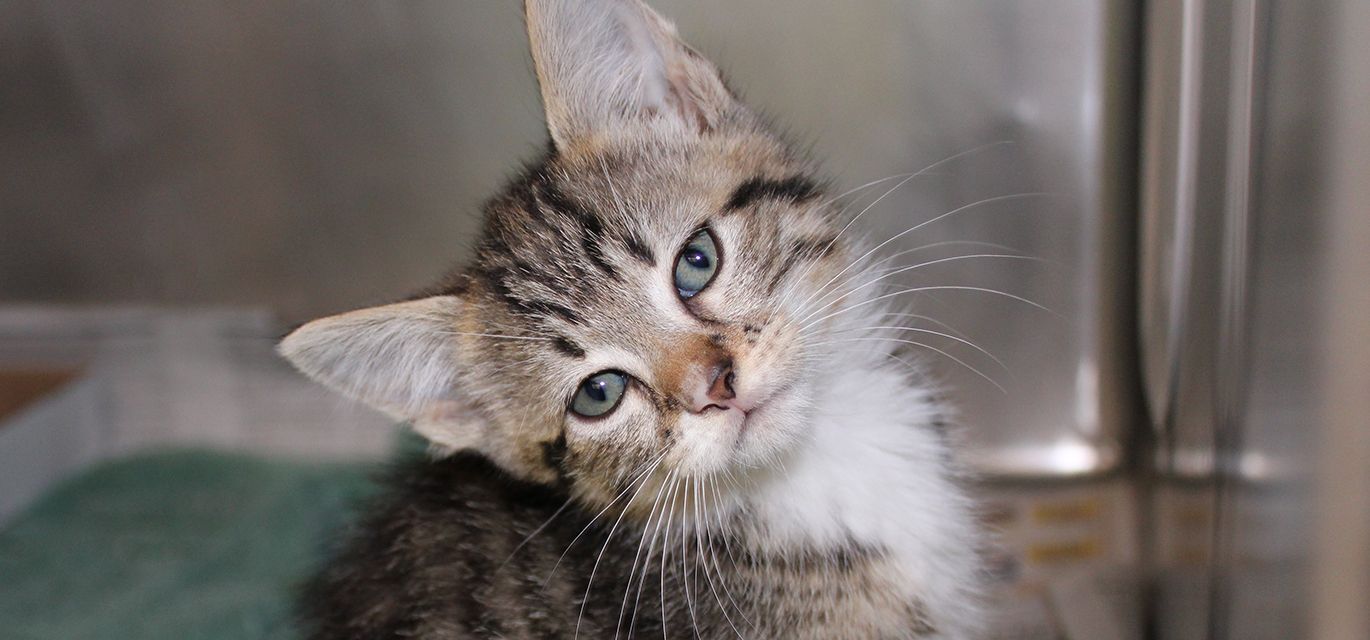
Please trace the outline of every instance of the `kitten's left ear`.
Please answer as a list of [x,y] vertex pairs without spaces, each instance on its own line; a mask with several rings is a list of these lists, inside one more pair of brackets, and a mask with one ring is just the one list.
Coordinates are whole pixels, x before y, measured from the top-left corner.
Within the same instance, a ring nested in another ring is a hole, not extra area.
[[678,39],[674,26],[639,0],[525,0],[527,27],[549,127],[555,144],[561,148],[575,141],[636,124],[666,127],[682,133],[707,131],[716,127],[738,104],[724,84],[716,67]]
[[282,339],[278,351],[303,373],[326,386],[380,410],[396,419],[414,423],[415,428],[435,443],[453,449],[478,446],[484,422],[467,412],[464,394],[457,387],[457,373],[462,365],[456,332],[466,308],[465,302],[457,296],[442,295],[339,314],[309,322]]

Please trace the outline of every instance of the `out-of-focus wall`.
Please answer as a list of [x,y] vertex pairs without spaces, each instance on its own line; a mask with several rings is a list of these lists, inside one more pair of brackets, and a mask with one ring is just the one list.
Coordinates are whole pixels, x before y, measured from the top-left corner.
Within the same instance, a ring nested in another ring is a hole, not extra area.
[[[0,302],[147,303],[178,305],[267,305],[292,320],[385,300],[424,286],[465,255],[478,222],[479,204],[520,161],[536,154],[545,137],[517,0],[332,2],[133,0],[13,0],[0,4]],[[912,169],[983,141],[935,141],[905,125],[912,112],[934,120],[907,77],[910,59],[937,47],[912,41],[910,4],[898,0],[750,2],[662,0],[653,4],[677,21],[685,37],[720,63],[752,103],[781,117],[800,141],[811,143],[842,181],[852,184]],[[947,60],[948,75],[978,61]],[[942,95],[936,108],[955,104]]]

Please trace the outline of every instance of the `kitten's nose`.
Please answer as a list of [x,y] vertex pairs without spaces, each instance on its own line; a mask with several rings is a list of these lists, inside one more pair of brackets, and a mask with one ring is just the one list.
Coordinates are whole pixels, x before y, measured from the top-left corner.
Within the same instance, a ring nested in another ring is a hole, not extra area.
[[716,368],[708,392],[708,397],[716,402],[725,402],[736,397],[733,385],[735,375],[731,362],[725,362]]
[[730,407],[743,408],[737,405],[734,384],[736,380],[736,373],[731,361],[726,359],[719,361],[708,367],[702,379],[698,379],[696,390],[691,394],[691,409],[697,413],[703,412],[711,407],[719,409],[726,409]]

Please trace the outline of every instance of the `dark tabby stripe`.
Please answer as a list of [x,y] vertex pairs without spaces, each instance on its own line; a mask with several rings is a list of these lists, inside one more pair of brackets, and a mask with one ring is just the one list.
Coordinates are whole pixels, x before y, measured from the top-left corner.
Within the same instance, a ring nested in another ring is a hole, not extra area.
[[583,324],[582,318],[569,308],[551,301],[520,297],[513,292],[513,288],[507,281],[521,265],[516,262],[513,269],[506,269],[501,272],[485,271],[482,275],[491,289],[512,312],[523,316],[558,317],[571,324]]
[[777,262],[775,271],[768,286],[768,294],[773,294],[783,280],[793,269],[797,265],[804,261],[827,257],[833,253],[836,248],[835,237],[827,238],[806,238],[794,241],[790,245],[790,251],[785,260]]
[[754,177],[741,184],[734,192],[725,206],[725,212],[733,212],[744,208],[762,199],[776,199],[799,203],[815,197],[819,192],[818,185],[812,180],[803,176],[793,176],[782,180],[778,180],[762,177]]
[[564,473],[564,462],[568,448],[565,430],[563,429],[555,440],[542,443],[542,451],[544,464],[554,471],[560,476]]
[[836,247],[836,237],[808,237],[794,241],[791,247],[793,255],[806,259],[826,258],[832,254]]
[[581,245],[586,257],[607,276],[616,280],[620,279],[618,272],[605,255],[602,245],[605,234],[603,224],[595,213],[581,206],[569,197],[553,182],[545,178],[538,188],[538,199],[554,212],[566,218],[581,231]]
[[581,359],[586,356],[586,351],[575,342],[563,336],[558,336],[553,339],[553,345],[564,354],[571,358]]
[[623,235],[620,240],[631,255],[651,268],[657,263],[654,254],[642,238],[633,233],[629,232]]

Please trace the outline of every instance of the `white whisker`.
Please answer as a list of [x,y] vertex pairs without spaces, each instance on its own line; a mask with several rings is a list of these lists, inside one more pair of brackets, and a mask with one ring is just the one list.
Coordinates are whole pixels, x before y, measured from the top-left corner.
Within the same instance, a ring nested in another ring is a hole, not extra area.
[[806,331],[815,324],[836,316],[841,315],[870,304],[876,303],[900,295],[939,290],[951,290],[974,291],[1002,296],[1021,302],[1048,313],[1062,320],[1067,320],[1064,316],[1040,304],[1026,298],[1005,292],[981,287],[956,285],[933,285],[903,289],[873,298],[830,313],[809,322],[800,328],[801,332]]
[[860,330],[878,331],[883,330],[901,331],[922,333],[945,338],[972,348],[990,359],[1010,375],[1013,375],[1008,366],[1000,359],[978,345],[970,341],[951,334],[922,328],[892,325],[886,326],[874,326],[840,330],[833,333],[841,333]]
[[860,290],[864,289],[888,278],[929,266],[963,260],[979,258],[984,259],[1011,259],[1033,261],[1039,260],[1028,256],[1005,254],[971,254],[947,257],[928,261],[912,265],[892,269],[884,272],[868,281],[846,291],[836,298],[815,309],[795,322],[802,323],[814,315],[828,308]]
[[[641,538],[631,566],[630,574],[627,579],[624,597],[618,617],[614,638],[618,638],[621,628],[628,601],[628,597],[632,590],[632,581],[634,576],[638,575],[637,565],[640,558],[644,561],[639,579],[638,596],[634,603],[632,618],[627,632],[631,636],[636,619],[636,615],[650,557],[655,544],[655,534],[650,535],[652,544],[648,544],[649,534],[652,530],[654,517],[659,522],[658,509],[661,505],[661,499],[670,481],[674,476],[676,470],[672,470],[667,479],[660,484],[657,494],[654,498],[652,507],[644,524]],[[645,546],[647,555],[642,555]]]
[[[543,589],[549,584],[551,579],[570,550],[574,545],[594,524],[597,520],[615,504],[632,490],[635,480],[621,492],[602,509],[596,514],[591,519],[572,540],[567,546],[566,550],[560,556],[543,584]],[[665,456],[665,452],[662,452],[657,459],[659,460]],[[646,477],[647,472],[644,472],[639,478]],[[639,469],[640,469],[648,463],[644,463]]]
[[[961,158],[1001,145],[1012,144],[1011,141],[1001,140],[975,147],[952,155],[930,164],[915,172],[901,176],[897,175],[880,179],[844,193],[824,203],[823,207],[849,194],[889,180],[902,177],[901,181],[877,198],[846,223],[826,245],[819,255],[826,253],[862,216],[891,193],[916,177],[926,175],[932,170]],[[794,280],[799,283],[806,277],[817,261],[809,262]],[[775,307],[782,308],[790,302],[787,294]],[[819,293],[824,288],[820,286]],[[844,206],[843,213],[847,210]]]
[[1051,195],[1044,192],[1026,192],[992,197],[979,200],[956,208],[925,221],[894,235],[867,251],[844,268],[835,275],[812,295],[799,304],[801,308],[808,304],[818,293],[824,290],[843,275],[888,244],[908,234],[916,231],[924,227],[970,209],[988,204],[1032,197],[1041,197]]
[[503,569],[524,546],[548,526],[576,500],[573,495],[545,521],[527,536],[512,550],[507,558],[496,568],[496,573]]
[[968,369],[994,386],[1002,393],[1008,395],[1007,390],[995,380],[969,364],[941,349],[920,342],[892,337],[871,337],[867,338],[856,338],[836,339],[815,344],[822,345],[850,342],[879,342],[888,341],[911,345],[927,349],[942,355]]
[[665,582],[668,566],[668,554],[675,512],[674,504],[680,484],[683,478],[678,478],[673,481],[672,489],[666,502],[668,514],[663,532],[663,538],[661,548],[661,558],[659,574],[659,592],[661,607],[661,623],[663,640],[669,640],[667,633],[666,593]]
[[605,552],[612,541],[612,537],[629,510],[628,506],[634,501],[643,488],[647,486],[645,479],[651,475],[665,458],[664,453],[657,457],[648,471],[640,476],[632,498],[627,501],[624,508],[606,536],[605,541],[597,555],[587,582],[586,588],[577,620],[574,637],[578,638],[579,631],[592,585],[599,565]]

